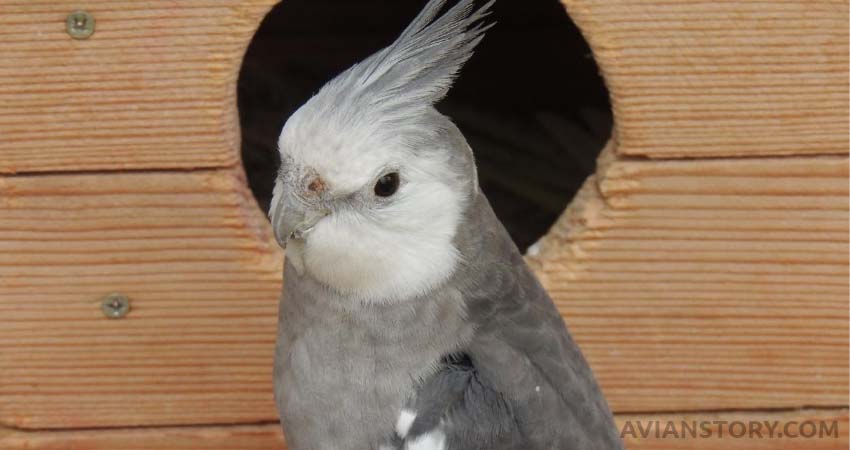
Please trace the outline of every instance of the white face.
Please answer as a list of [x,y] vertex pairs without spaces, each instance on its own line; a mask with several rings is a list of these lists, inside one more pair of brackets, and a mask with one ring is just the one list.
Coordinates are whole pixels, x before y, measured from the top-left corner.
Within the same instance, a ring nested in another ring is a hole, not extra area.
[[[445,281],[454,271],[460,255],[452,242],[469,195],[452,183],[456,176],[448,166],[447,151],[412,152],[404,150],[406,143],[398,136],[382,136],[376,133],[354,137],[342,130],[328,130],[325,123],[321,132],[305,136],[299,126],[296,113],[284,129],[279,142],[283,160],[282,178],[278,180],[272,205],[300,205],[293,208],[323,209],[323,217],[300,239],[290,240],[286,252],[291,263],[325,285],[345,295],[367,302],[382,302],[407,299],[426,292]],[[309,184],[320,179],[321,193],[310,192]],[[286,196],[296,196],[300,201],[293,201]],[[293,213],[284,207],[281,214]]]

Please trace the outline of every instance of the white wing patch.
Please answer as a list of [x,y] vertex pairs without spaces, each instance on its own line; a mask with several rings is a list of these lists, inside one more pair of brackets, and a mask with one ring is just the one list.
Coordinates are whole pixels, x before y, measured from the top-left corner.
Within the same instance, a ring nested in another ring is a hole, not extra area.
[[398,436],[402,438],[406,436],[416,417],[416,413],[407,409],[402,409],[400,413],[395,426],[395,430]]
[[419,436],[405,445],[405,450],[445,450],[446,444],[446,436],[440,429],[436,429],[428,433],[423,434]]
[[[442,429],[442,421],[440,426],[433,430],[406,441],[402,450],[445,450],[446,446],[446,436]],[[405,439],[409,432],[411,427],[417,416],[416,412],[406,408],[401,410],[397,419],[395,426],[395,430],[398,437]]]

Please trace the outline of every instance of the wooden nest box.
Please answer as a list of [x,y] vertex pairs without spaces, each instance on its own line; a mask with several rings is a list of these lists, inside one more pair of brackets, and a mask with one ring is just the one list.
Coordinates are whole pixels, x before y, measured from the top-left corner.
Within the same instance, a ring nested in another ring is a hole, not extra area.
[[[282,256],[246,183],[239,153],[236,83],[244,50],[275,0],[30,1],[0,0],[0,275],[0,449],[46,448],[282,448],[271,392],[271,369]],[[560,308],[595,371],[619,420],[838,420],[839,439],[795,441],[813,448],[846,448],[848,437],[848,6],[846,1],[566,0],[567,11],[587,39],[610,92],[616,130],[593,175],[528,259]],[[627,436],[629,448],[753,448],[750,439],[678,440]],[[78,9],[96,21],[94,34],[84,40],[70,37],[65,18]],[[105,318],[104,309],[120,316],[126,298],[130,312],[120,319]],[[761,442],[782,447],[782,439]]]

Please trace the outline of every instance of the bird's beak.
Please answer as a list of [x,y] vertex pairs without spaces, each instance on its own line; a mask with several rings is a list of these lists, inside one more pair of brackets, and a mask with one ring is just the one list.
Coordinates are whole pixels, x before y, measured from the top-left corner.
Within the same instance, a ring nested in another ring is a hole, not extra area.
[[329,215],[330,211],[323,209],[317,209],[308,205],[293,199],[291,195],[284,194],[274,203],[270,211],[270,215],[275,237],[278,243],[282,248],[286,248],[287,243],[290,239],[303,240],[313,229],[318,222],[323,218]]

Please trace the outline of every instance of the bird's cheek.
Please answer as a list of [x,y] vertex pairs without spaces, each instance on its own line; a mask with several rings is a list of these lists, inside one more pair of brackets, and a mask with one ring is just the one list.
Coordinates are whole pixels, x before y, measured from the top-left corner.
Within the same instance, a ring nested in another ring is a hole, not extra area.
[[310,232],[306,242],[309,248],[318,250],[327,248],[329,246],[337,245],[342,239],[341,233],[345,229],[332,214],[316,223]]
[[352,237],[350,233],[346,232],[347,227],[341,226],[331,220],[325,219],[316,225],[305,242],[305,256],[311,261],[313,265],[320,268],[328,264],[333,264],[348,253],[349,243]]
[[366,269],[372,266],[379,243],[374,240],[374,231],[367,230],[354,224],[330,222],[317,227],[306,242],[305,253],[305,260],[308,270],[320,279],[338,287],[351,287],[359,283],[371,271]]

